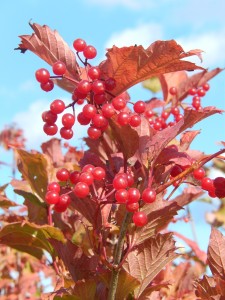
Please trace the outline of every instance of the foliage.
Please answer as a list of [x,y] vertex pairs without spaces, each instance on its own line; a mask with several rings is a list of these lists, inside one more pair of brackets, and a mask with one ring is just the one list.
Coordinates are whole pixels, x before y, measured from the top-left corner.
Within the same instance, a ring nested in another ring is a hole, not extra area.
[[[16,194],[25,198],[22,206],[7,198],[5,185],[0,188],[0,207],[3,212],[0,216],[1,269],[0,299],[73,299],[77,300],[118,299],[138,300],[171,299],[223,299],[225,295],[224,237],[216,228],[212,228],[207,254],[198,247],[197,243],[188,239],[179,232],[168,232],[168,225],[176,220],[178,212],[207,192],[209,197],[218,197],[222,203],[216,215],[215,225],[225,220],[218,217],[224,208],[224,186],[216,186],[201,170],[208,161],[220,162],[224,148],[213,154],[207,154],[189,148],[199,131],[189,129],[202,120],[223,111],[213,106],[203,108],[198,97],[203,97],[209,88],[208,81],[220,73],[223,69],[206,70],[185,59],[195,55],[201,57],[201,50],[185,51],[174,41],[157,41],[145,49],[141,46],[121,47],[114,46],[106,51],[106,59],[97,67],[101,75],[97,80],[91,72],[90,60],[93,49],[83,50],[84,60],[77,49],[83,42],[74,42],[75,54],[57,32],[38,24],[30,24],[34,34],[20,36],[21,42],[18,48],[24,54],[28,49],[51,65],[56,76],[50,76],[44,68],[37,71],[36,77],[44,91],[55,84],[73,95],[68,105],[58,101],[51,104],[50,110],[42,115],[45,134],[54,135],[58,129],[54,122],[65,109],[71,109],[74,117],[80,100],[92,106],[85,115],[95,112],[90,119],[90,128],[100,130],[98,138],[88,131],[88,136],[85,140],[89,150],[81,151],[55,137],[41,145],[42,152],[24,150],[24,144],[14,145],[13,150],[21,177],[10,182]],[[161,87],[163,100],[155,98],[141,102],[131,100],[127,90],[134,85],[144,81],[144,86],[155,92]],[[52,278],[53,291],[46,294],[38,274],[40,270]],[[64,126],[59,130],[62,138],[70,139],[73,135],[72,127],[67,124],[72,117],[64,114]],[[11,129],[2,131],[0,141],[8,149],[12,136],[19,136]],[[190,248],[190,253],[181,253],[175,244],[174,236],[181,238]],[[100,93],[105,100],[101,103],[94,102]],[[128,121],[124,123],[119,118],[126,115]],[[213,276],[206,275],[207,265]],[[15,270],[19,273],[15,280],[12,274]],[[133,115],[138,121],[138,125],[131,120]],[[91,86],[82,99],[82,92]],[[102,119],[107,126],[98,125]],[[113,112],[109,117],[109,103]],[[182,187],[182,192],[178,194],[177,187]],[[189,71],[195,71],[194,75],[189,76]],[[193,96],[192,103],[187,102]],[[61,150],[66,145],[66,151]]]

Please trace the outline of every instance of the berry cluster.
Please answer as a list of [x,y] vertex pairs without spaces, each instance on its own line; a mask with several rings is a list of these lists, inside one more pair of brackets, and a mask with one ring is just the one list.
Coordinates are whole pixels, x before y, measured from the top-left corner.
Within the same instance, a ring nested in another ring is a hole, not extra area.
[[[90,164],[88,164],[83,167],[81,171],[73,171],[71,172],[65,168],[59,169],[56,174],[56,177],[61,184],[61,185],[57,182],[49,183],[45,199],[47,204],[54,205],[55,211],[62,212],[66,210],[71,201],[70,193],[72,193],[77,197],[82,199],[88,197],[88,196],[95,201],[107,203],[125,204],[128,212],[133,212],[133,221],[136,226],[144,226],[147,222],[147,217],[145,213],[138,210],[143,203],[153,203],[156,199],[156,192],[153,188],[147,187],[140,193],[139,189],[134,187],[134,179],[131,173],[120,173],[116,174],[110,185],[106,179],[106,171],[101,167],[96,167]],[[100,182],[102,186],[109,193],[98,195],[95,186],[95,181]]]

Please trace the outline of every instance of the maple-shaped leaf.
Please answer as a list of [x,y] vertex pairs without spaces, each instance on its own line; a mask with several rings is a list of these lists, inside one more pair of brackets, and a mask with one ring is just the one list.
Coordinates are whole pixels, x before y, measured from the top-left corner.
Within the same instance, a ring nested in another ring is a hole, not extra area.
[[[76,61],[75,54],[68,45],[62,38],[56,30],[51,29],[46,25],[42,26],[36,23],[30,24],[31,28],[33,29],[34,33],[30,35],[20,35],[21,42],[18,49],[25,51],[26,49],[31,51],[52,66],[56,61],[60,61],[66,64],[67,70],[65,75],[70,77],[75,80],[80,80],[80,69]],[[69,81],[65,79],[61,79],[56,81],[61,87],[70,92],[74,91],[74,84]]]
[[160,80],[163,92],[164,99],[167,103],[169,101],[173,98],[172,97],[169,92],[170,87],[176,87],[177,91],[176,97],[176,101],[181,101],[187,97],[190,89],[194,87],[194,88],[198,88],[200,87],[218,74],[224,70],[224,69],[217,68],[210,71],[206,70],[203,70],[203,71],[188,77],[187,73],[184,71],[176,72],[165,74],[160,75]]
[[220,300],[220,299],[222,300],[220,297],[216,298],[212,297],[215,296],[219,296],[218,293],[216,286],[216,284],[214,278],[204,275],[203,278],[197,281],[196,281],[195,285],[196,289],[196,293],[200,298],[197,299],[206,300],[213,300],[211,299]]
[[208,253],[208,260],[209,266],[213,274],[218,276],[222,279],[225,280],[225,238],[219,230],[213,227],[212,227],[207,255]]
[[182,59],[193,55],[196,53],[190,52],[185,53],[181,46],[177,44],[173,39],[168,41],[156,41],[145,50],[142,46],[134,46],[118,48],[119,47],[114,46],[107,51],[106,55],[107,59],[99,65],[102,73],[105,78],[112,77],[116,80],[116,86],[112,92],[116,96],[127,90],[132,86],[153,76],[158,76],[161,74],[183,70],[188,70],[203,69],[197,66],[193,63],[184,60]]
[[127,272],[132,276],[140,281],[140,288],[138,289],[137,296],[140,296],[146,288],[160,271],[171,261],[178,257],[178,254],[175,253],[175,244],[171,233],[164,234],[158,234],[150,238],[143,243],[133,248],[133,249],[128,255],[123,266],[126,272]]

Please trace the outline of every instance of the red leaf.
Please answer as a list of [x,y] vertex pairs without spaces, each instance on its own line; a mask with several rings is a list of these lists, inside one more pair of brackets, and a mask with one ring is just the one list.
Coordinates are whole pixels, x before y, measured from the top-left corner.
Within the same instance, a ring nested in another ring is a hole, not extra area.
[[175,259],[178,255],[174,252],[175,250],[174,239],[173,241],[171,232],[166,234],[158,234],[154,237],[150,238],[143,243],[133,249],[128,255],[123,267],[129,274],[139,280],[141,284],[138,292],[138,296],[140,296],[146,288],[160,271],[171,261]]
[[192,131],[187,131],[182,134],[180,141],[180,149],[181,151],[185,151],[188,150],[188,149],[190,145],[194,139],[200,132],[199,130],[194,130]]
[[208,249],[208,258],[209,266],[213,274],[214,275],[218,275],[221,279],[225,280],[225,238],[220,231],[213,227],[212,227],[209,244]]
[[44,154],[45,154],[50,158],[52,163],[54,167],[60,167],[62,166],[64,162],[64,158],[62,152],[60,140],[55,138],[53,138],[48,141],[44,143],[42,143],[41,148]]
[[156,41],[145,50],[142,46],[134,46],[119,48],[113,45],[113,48],[109,49],[106,55],[107,57],[106,61],[102,62],[100,66],[103,76],[108,77],[113,77],[116,81],[117,85],[113,91],[113,95],[118,95],[132,86],[153,76],[157,76],[161,74],[183,70],[188,70],[203,69],[192,63],[181,59],[196,54],[194,53],[185,53],[181,46],[177,44],[173,39],[169,41]]
[[[21,40],[21,44],[19,45],[19,49],[23,50],[30,50],[44,60],[51,65],[57,61],[61,61],[65,63],[67,67],[67,70],[65,75],[70,77],[76,80],[80,80],[80,69],[77,63],[75,58],[75,54],[70,48],[66,42],[65,42],[55,29],[54,31],[47,26],[46,25],[42,26],[36,23],[30,24],[30,25],[34,32],[32,35],[24,35],[20,36]],[[57,81],[57,85],[58,84],[63,87],[68,91],[73,91],[74,87],[74,84],[70,84],[67,80],[63,79]]]
[[194,200],[200,197],[203,193],[202,189],[198,188],[200,187],[195,187],[193,186],[184,189],[182,194],[180,195],[179,195],[173,199],[173,202],[175,202],[180,206],[182,207],[188,204]]

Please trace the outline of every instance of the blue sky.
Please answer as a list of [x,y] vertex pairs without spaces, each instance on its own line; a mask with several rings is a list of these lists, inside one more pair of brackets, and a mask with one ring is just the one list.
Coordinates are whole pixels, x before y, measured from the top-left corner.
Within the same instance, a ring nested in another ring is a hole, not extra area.
[[[104,58],[105,49],[113,45],[122,46],[137,44],[142,44],[146,47],[156,40],[176,39],[183,47],[185,51],[198,48],[204,50],[202,65],[198,60],[192,59],[204,67],[211,69],[215,67],[225,67],[225,23],[224,18],[225,2],[221,0],[190,1],[168,0],[90,0],[77,1],[67,0],[61,1],[25,0],[15,1],[2,1],[0,5],[1,15],[0,22],[1,48],[0,63],[2,72],[0,84],[0,98],[1,108],[0,129],[12,122],[17,122],[19,126],[23,128],[28,141],[28,148],[37,148],[41,141],[48,140],[42,131],[41,112],[47,109],[51,101],[57,98],[61,98],[69,101],[70,95],[57,88],[51,93],[46,93],[41,90],[34,77],[35,71],[39,68],[48,66],[32,53],[21,54],[13,50],[19,43],[19,35],[33,32],[27,23],[31,20],[42,25],[45,24],[58,31],[68,44],[72,45],[73,40],[79,37],[84,38],[89,44],[93,44],[98,50],[98,59],[95,60],[96,64]],[[195,129],[202,129],[202,133],[197,138],[193,145],[197,148],[208,153],[219,150],[218,142],[225,139],[225,118],[221,115],[217,115],[197,125]],[[225,109],[225,87],[224,72],[210,82],[211,88],[204,100],[205,106],[212,105]],[[153,96],[148,92],[138,87],[132,90],[131,94],[141,99],[146,100]],[[0,149],[1,160],[8,160],[10,156]],[[83,131],[75,131],[75,138],[81,138]],[[6,182],[5,178],[1,176],[0,184]],[[203,230],[199,223],[199,230]],[[8,171],[4,171],[6,177]]]

